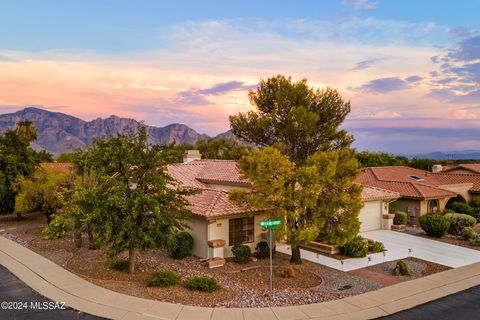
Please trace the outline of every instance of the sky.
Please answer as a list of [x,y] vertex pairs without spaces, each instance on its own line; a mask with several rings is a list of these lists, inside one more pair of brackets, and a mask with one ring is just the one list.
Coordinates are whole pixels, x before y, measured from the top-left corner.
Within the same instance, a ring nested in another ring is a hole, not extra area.
[[88,120],[115,115],[141,120],[150,125],[162,126],[172,123],[185,123],[199,132],[215,135],[229,129],[228,116],[255,108],[248,101],[248,90],[254,89],[260,80],[279,74],[290,76],[295,80],[305,79],[314,88],[334,87],[353,107],[343,126],[356,137],[354,146],[361,150],[382,151],[411,154],[437,151],[480,150],[480,0],[434,1],[387,0],[235,1],[178,0],[174,1],[123,0],[77,1],[16,0],[0,2],[0,113],[9,113],[31,106],[69,114]]

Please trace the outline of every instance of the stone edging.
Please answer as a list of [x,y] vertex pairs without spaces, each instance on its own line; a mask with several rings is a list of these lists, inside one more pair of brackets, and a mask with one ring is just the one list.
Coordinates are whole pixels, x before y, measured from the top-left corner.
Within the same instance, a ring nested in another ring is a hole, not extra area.
[[113,319],[171,319],[180,320],[205,319],[209,320],[226,319],[248,320],[252,319],[281,320],[324,319],[370,319],[398,312],[469,288],[480,284],[480,263],[470,265],[397,284],[374,291],[338,300],[307,305],[265,308],[212,308],[187,306],[139,298],[115,292],[95,285],[83,279],[30,250],[12,241],[0,236],[0,263],[34,290],[55,301],[65,302],[67,306],[80,311],[102,317]]

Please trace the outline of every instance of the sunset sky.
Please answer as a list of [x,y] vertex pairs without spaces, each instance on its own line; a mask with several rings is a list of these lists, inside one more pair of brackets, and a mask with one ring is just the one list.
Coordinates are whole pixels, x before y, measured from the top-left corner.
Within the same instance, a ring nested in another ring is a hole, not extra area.
[[480,1],[396,1],[392,0],[258,1],[133,1],[29,1],[18,0],[0,2],[0,113],[12,112],[30,105],[73,115],[88,120],[113,114],[143,120],[148,124],[161,126],[175,122],[184,123],[200,132],[213,135],[229,130],[228,115],[252,108],[247,99],[248,90],[254,88],[260,79],[279,74],[289,75],[296,79],[307,78],[313,87],[334,86],[352,105],[352,111],[344,125],[356,138],[355,146],[361,149],[402,153],[480,149]]

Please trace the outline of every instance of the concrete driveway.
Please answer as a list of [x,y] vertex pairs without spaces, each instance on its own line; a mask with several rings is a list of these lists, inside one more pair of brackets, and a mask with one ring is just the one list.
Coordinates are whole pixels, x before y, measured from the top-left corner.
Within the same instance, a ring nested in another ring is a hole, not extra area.
[[409,255],[409,249],[413,250],[410,255],[418,258],[454,268],[471,264],[476,262],[480,262],[480,251],[466,248],[420,237],[393,231],[383,230],[377,230],[362,233],[361,235],[366,238],[382,242],[387,250],[387,260],[392,260],[404,258]]

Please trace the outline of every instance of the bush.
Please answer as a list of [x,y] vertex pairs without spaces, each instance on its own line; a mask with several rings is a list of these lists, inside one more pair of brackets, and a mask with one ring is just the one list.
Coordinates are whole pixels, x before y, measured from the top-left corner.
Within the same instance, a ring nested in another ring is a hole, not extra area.
[[462,213],[470,215],[473,215],[474,213],[474,209],[469,205],[465,203],[461,202],[454,202],[450,204],[449,203],[448,209],[450,209],[457,213]]
[[406,225],[408,222],[408,217],[406,213],[404,212],[398,211],[400,212],[396,212],[395,215],[393,222],[396,225]]
[[47,239],[53,239],[55,240],[61,238],[65,233],[67,231],[70,224],[70,219],[65,215],[61,215],[57,216],[44,228],[42,232],[46,240]]
[[477,222],[475,218],[469,215],[465,214],[452,214],[450,213],[443,216],[450,221],[450,226],[448,232],[449,233],[455,235],[460,235],[462,234],[462,230],[467,227],[473,227],[476,223]]
[[425,231],[427,235],[434,237],[440,238],[445,235],[450,226],[450,220],[444,216],[437,214],[428,214],[420,217],[419,220],[421,228]]
[[110,268],[119,271],[123,271],[128,269],[129,267],[129,261],[124,259],[119,259],[112,261],[110,264]]
[[393,274],[396,276],[409,276],[411,275],[411,271],[407,265],[403,260],[399,260],[398,262],[397,260],[396,266],[393,271]]
[[354,257],[364,257],[367,255],[368,251],[368,245],[366,244],[361,236],[358,236],[351,241],[345,244],[342,248],[342,253],[347,256]]
[[474,237],[469,240],[470,245],[475,246],[480,246],[480,235],[476,234]]
[[443,215],[450,213],[454,213],[456,212],[450,209],[445,209],[440,213]]
[[[259,242],[258,242],[255,249],[256,249],[256,257],[262,259],[269,258],[270,254],[270,250],[267,242],[265,241],[261,241]],[[275,246],[272,251],[272,255],[274,255],[276,250],[275,251]]]
[[177,284],[180,278],[178,274],[172,271],[167,269],[159,272],[153,272],[150,277],[147,281],[147,286],[152,287],[165,287]]
[[234,256],[234,260],[238,263],[242,263],[241,264],[249,262],[251,259],[251,250],[249,246],[241,244],[238,244],[233,246],[231,250]]
[[173,238],[171,238],[168,244],[168,249],[171,256],[175,259],[182,259],[190,255],[193,248],[194,242],[193,237],[187,232],[181,232],[176,234]]
[[465,227],[462,231],[461,236],[464,240],[468,241],[472,239],[477,235],[475,231],[472,227]]
[[470,205],[473,209],[474,213],[471,215],[473,216],[478,220],[476,221],[480,221],[480,196],[474,196],[471,201]]
[[368,251],[370,252],[377,253],[382,252],[385,250],[384,245],[382,242],[375,241],[369,240],[368,243]]
[[192,290],[208,292],[212,292],[217,290],[221,288],[221,287],[217,280],[211,277],[205,276],[198,276],[196,277],[192,277],[188,278],[184,281],[184,285],[187,289]]

